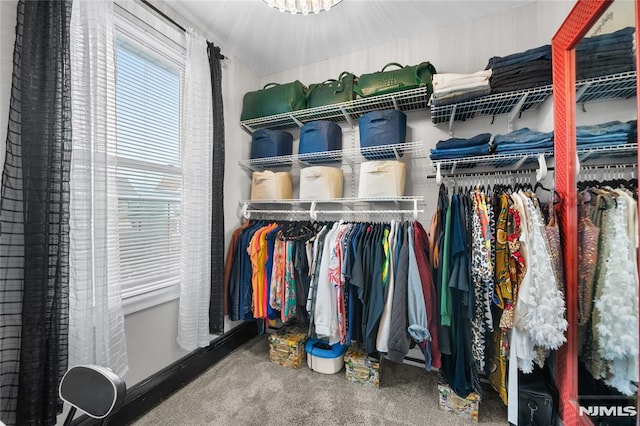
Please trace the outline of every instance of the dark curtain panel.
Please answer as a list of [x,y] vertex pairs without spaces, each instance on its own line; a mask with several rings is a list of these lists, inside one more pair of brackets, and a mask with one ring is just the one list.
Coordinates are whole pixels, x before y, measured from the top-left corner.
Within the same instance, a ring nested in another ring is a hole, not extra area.
[[10,112],[0,206],[0,382],[1,420],[10,425],[54,425],[61,405],[57,397],[58,385],[67,367],[68,324],[69,176],[70,171],[71,135],[69,23],[71,11],[71,1],[60,0],[42,1],[21,0],[18,6]]
[[220,54],[220,48],[208,42],[208,51],[211,74],[213,107],[213,174],[212,215],[211,280],[211,290],[209,314],[209,326],[211,334],[222,334],[224,330],[224,299],[223,295],[224,287],[224,193],[225,142],[224,131],[224,116],[221,83],[222,78],[221,61],[224,57]]

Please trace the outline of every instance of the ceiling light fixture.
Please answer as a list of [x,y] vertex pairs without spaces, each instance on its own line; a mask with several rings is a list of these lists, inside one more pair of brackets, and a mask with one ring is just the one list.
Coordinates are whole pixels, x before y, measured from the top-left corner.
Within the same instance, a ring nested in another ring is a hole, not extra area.
[[343,0],[263,0],[268,6],[279,9],[282,12],[288,12],[292,14],[299,14],[306,15],[310,12],[318,13],[325,10],[328,10],[335,5],[341,2]]

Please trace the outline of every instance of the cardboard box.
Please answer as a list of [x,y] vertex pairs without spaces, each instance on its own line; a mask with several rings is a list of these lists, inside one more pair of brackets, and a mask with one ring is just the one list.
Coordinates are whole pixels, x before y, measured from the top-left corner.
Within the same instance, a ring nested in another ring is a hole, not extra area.
[[472,392],[465,398],[458,396],[447,384],[438,384],[439,396],[439,407],[445,411],[451,412],[474,422],[478,422],[478,413],[480,400],[480,396],[476,392]]
[[347,351],[344,358],[346,373],[346,377],[349,381],[362,384],[370,387],[379,388],[380,384],[380,373],[382,361],[381,357],[370,356],[365,353],[354,345],[352,345]]
[[286,327],[286,326],[269,336],[270,349],[269,354],[270,361],[279,365],[292,368],[299,368],[305,363],[306,359],[305,344],[307,337],[307,332],[299,327]]

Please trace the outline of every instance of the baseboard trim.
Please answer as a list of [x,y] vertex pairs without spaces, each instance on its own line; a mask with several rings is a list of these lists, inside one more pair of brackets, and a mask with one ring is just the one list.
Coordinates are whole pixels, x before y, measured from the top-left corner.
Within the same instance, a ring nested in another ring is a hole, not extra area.
[[[108,418],[107,425],[116,425],[129,424],[156,406],[175,392],[189,383],[241,345],[258,334],[255,322],[244,322],[213,342],[207,347],[198,349],[185,356],[146,379],[128,389],[123,406]],[[99,420],[83,415],[73,421],[73,426],[86,426],[100,424]]]

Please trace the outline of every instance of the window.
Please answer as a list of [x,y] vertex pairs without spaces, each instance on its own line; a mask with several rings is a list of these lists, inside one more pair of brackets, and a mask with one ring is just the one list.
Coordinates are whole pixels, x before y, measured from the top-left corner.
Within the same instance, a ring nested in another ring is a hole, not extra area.
[[[164,36],[145,27],[126,11],[121,11],[116,28],[116,114],[117,166],[116,173],[118,197],[121,288],[126,312],[149,306],[178,296],[180,273],[180,212],[182,179],[181,164],[180,133],[181,80],[185,63],[174,42],[165,40]],[[137,308],[126,308],[133,303]],[[161,294],[161,300],[152,300]]]

